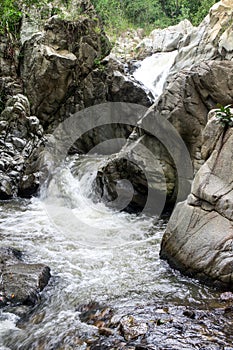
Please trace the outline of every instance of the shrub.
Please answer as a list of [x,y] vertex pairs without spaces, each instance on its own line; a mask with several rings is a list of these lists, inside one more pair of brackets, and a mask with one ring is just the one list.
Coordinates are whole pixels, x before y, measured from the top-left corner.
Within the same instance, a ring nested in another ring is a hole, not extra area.
[[218,123],[220,123],[224,126],[233,126],[233,114],[230,107],[232,106],[230,105],[225,106],[219,105],[219,107],[216,111],[216,116],[218,119]]

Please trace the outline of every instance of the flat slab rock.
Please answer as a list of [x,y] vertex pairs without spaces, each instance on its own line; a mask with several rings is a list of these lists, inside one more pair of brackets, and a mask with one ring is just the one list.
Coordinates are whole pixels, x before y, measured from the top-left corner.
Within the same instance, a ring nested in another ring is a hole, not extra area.
[[39,299],[39,292],[43,290],[46,285],[47,285],[50,278],[50,268],[43,264],[28,264],[22,261],[22,253],[15,249],[7,247],[8,248],[2,247],[4,248],[0,248],[0,271],[1,275],[0,284],[0,307],[8,305],[34,305]]

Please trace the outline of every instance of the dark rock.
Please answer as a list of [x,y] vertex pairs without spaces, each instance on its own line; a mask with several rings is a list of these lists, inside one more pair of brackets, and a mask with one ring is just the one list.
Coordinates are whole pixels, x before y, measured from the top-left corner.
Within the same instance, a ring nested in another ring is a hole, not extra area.
[[28,99],[23,94],[17,94],[8,100],[5,107],[0,116],[1,127],[0,136],[1,163],[0,178],[0,199],[9,199],[18,195],[24,197],[28,197],[32,195],[37,191],[39,184],[39,174],[38,170],[39,165],[37,161],[42,147],[44,143],[43,133],[43,129],[38,120],[35,116],[30,116],[30,107]]
[[[203,349],[212,349],[221,348],[222,341],[227,346],[231,346],[231,326],[232,310],[224,308],[221,301],[217,307],[209,304],[206,311],[206,305],[200,305],[194,308],[183,305],[176,306],[172,305],[158,305],[148,304],[135,307],[121,306],[120,310],[115,309],[113,316],[108,313],[105,323],[115,325],[109,329],[114,331],[114,336],[108,333],[98,331],[98,335],[85,340],[85,343],[92,349],[137,350],[160,350],[168,349],[172,350],[183,349],[193,349],[199,346],[201,336]],[[210,335],[217,335],[220,323],[221,331],[221,339],[215,336]],[[221,324],[228,325],[222,328]]]
[[80,312],[79,316],[81,321],[86,323],[89,324],[97,326],[99,328],[106,327],[108,328],[110,324],[110,320],[112,315],[113,315],[113,310],[110,308],[106,306],[93,302],[85,305],[81,305],[76,308],[76,310]]
[[[126,159],[122,158],[120,159],[112,160],[105,167],[98,171],[96,181],[97,189],[97,193],[101,199],[105,201],[107,205],[115,209],[123,209],[128,212],[139,212],[143,209],[145,205],[147,200],[148,188],[147,180],[140,167]],[[129,181],[133,188],[126,183],[125,180]]]
[[13,264],[19,262],[19,260],[22,260],[22,252],[14,248],[8,247],[1,247],[0,250],[1,256],[0,260],[0,264]]
[[1,277],[0,290],[0,296],[1,306],[10,305],[34,305],[39,299],[39,292],[42,291],[47,284],[49,280],[50,276],[50,270],[48,266],[41,264],[27,264],[22,261],[22,257],[21,252],[12,248],[0,248],[0,268],[2,279]]
[[192,310],[185,310],[183,313],[183,315],[189,318],[194,319],[195,319],[195,312]]
[[105,327],[100,327],[99,330],[99,334],[101,335],[108,336],[112,336],[114,335],[114,331],[112,329]]

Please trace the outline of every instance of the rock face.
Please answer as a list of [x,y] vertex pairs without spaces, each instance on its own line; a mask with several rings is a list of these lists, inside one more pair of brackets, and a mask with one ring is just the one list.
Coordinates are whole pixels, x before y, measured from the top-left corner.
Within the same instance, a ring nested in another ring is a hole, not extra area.
[[35,33],[30,39],[26,40],[21,50],[20,75],[23,81],[25,94],[31,102],[33,114],[37,116],[46,130],[52,131],[62,121],[71,114],[90,106],[108,101],[124,101],[141,103],[150,106],[150,100],[140,85],[131,78],[125,76],[122,64],[112,59],[101,60],[110,53],[110,45],[104,33],[99,20],[93,12],[91,18],[85,13],[73,21],[62,19],[58,16],[53,16],[45,23],[44,30],[40,33]]
[[[1,114],[0,119],[0,134],[2,158],[0,164],[0,199],[7,199],[17,195],[28,197],[37,191],[39,184],[40,167],[38,159],[45,142],[44,133],[52,132],[57,125],[73,113],[90,106],[108,101],[124,101],[141,103],[147,106],[151,105],[150,99],[140,85],[130,78],[125,76],[123,65],[115,60],[109,59],[101,60],[110,52],[110,45],[92,5],[88,0],[73,0],[67,7],[62,3],[58,2],[46,5],[47,18],[34,18],[37,14],[35,7],[29,19],[24,17],[21,33],[21,40],[23,44],[13,42],[12,36],[0,38],[0,110]],[[79,141],[78,150],[84,152],[99,142],[94,131]],[[64,16],[53,15],[54,7],[57,3]],[[69,18],[71,10],[73,18]],[[126,134],[130,134],[132,127]],[[33,17],[35,22],[30,22]]]
[[40,264],[27,264],[22,261],[22,256],[21,252],[11,248],[0,248],[0,271],[1,275],[0,290],[0,307],[7,305],[34,305],[38,300],[39,296],[39,292],[42,291],[47,284],[49,280],[50,276],[50,269],[46,265]]
[[[177,193],[177,170],[173,161],[166,149],[166,142],[162,145],[154,136],[157,125],[155,121],[157,115],[167,119],[175,128],[185,143],[190,155],[195,173],[198,171],[204,160],[201,154],[202,139],[201,135],[207,121],[207,113],[219,103],[225,105],[232,103],[233,97],[231,85],[232,77],[232,39],[233,35],[232,18],[232,5],[228,0],[223,0],[213,6],[208,15],[198,28],[192,28],[186,20],[177,27],[154,31],[148,39],[144,39],[140,47],[140,54],[148,53],[147,47],[150,53],[179,49],[163,93],[153,106],[151,112],[142,118],[129,140],[128,144],[120,153],[109,160],[109,164],[104,166],[98,173],[97,181],[101,188],[100,194],[108,200],[116,198],[117,194],[116,188],[118,181],[123,178],[118,169],[124,169],[123,173],[125,178],[130,180],[135,190],[135,194],[140,193],[144,195],[152,190],[164,197],[164,190],[167,194],[167,204],[173,204]],[[146,171],[149,181],[145,182],[145,174],[140,177],[137,168],[140,164]],[[158,161],[156,166],[149,161],[148,151],[152,153]],[[134,164],[129,167],[129,171],[124,167],[124,163],[129,157]],[[145,151],[137,151],[139,145],[145,146]],[[160,187],[162,183],[166,183],[166,189]],[[141,203],[146,201],[145,196]],[[134,202],[137,208],[138,203]],[[151,130],[147,132],[143,129]]]
[[214,5],[210,10],[207,16],[199,26],[195,28],[185,37],[180,45],[178,54],[171,72],[176,72],[183,68],[188,67],[201,61],[216,60],[233,60],[233,41],[232,37],[233,27],[232,18],[233,10],[231,1],[223,0]]
[[204,131],[203,144],[202,151],[206,161],[196,175],[193,183],[191,193],[186,201],[178,204],[170,220],[162,241],[160,255],[162,259],[167,259],[170,264],[180,270],[184,273],[221,287],[233,289],[233,189],[232,164],[233,152],[233,128],[226,129],[221,125],[216,123],[216,119],[214,115],[209,121]]
[[30,116],[30,106],[27,97],[21,94],[18,94],[8,100],[4,109],[0,117],[0,148],[1,152],[0,169],[0,199],[8,199],[19,195],[23,197],[27,197],[36,192],[39,185],[39,177],[37,161],[40,151],[44,144],[43,129],[37,117],[33,116]]
[[[153,136],[158,128],[157,116],[160,116],[161,120],[166,119],[176,129],[188,148],[195,172],[199,169],[203,162],[201,151],[202,140],[201,133],[205,126],[208,112],[219,102],[224,105],[231,103],[233,99],[233,92],[231,88],[231,82],[233,78],[233,63],[230,61],[212,61],[208,62],[204,62],[189,69],[181,71],[171,80],[166,89],[157,102],[144,117],[140,120],[138,128],[134,131],[133,135],[124,149],[117,155],[109,159],[109,164],[99,171],[97,180],[102,189],[102,197],[110,199],[116,197],[116,181],[122,178],[130,179],[135,191],[145,197],[140,203],[145,203],[148,190],[152,190],[156,192],[158,196],[164,196],[164,191],[167,192],[167,204],[173,204],[176,197],[177,174],[175,166],[171,156],[166,149],[166,144],[170,137],[168,128],[162,132],[159,137],[160,141]],[[138,166],[145,170],[149,181],[145,183],[145,175],[141,175],[137,170]],[[132,163],[128,170],[124,163],[126,159],[131,159]],[[156,158],[157,166],[151,158],[151,153]],[[123,175],[118,170],[123,169]],[[139,152],[139,144],[145,148],[140,147]],[[183,198],[184,201],[188,193]],[[135,202],[136,207],[139,203]],[[162,184],[166,184],[165,188]],[[144,130],[150,130],[150,132]]]
[[155,29],[150,33],[149,37],[145,38],[140,42],[136,48],[138,58],[145,58],[145,57],[158,52],[169,52],[178,49],[181,43],[184,38],[188,34],[192,32],[193,28],[192,24],[186,19],[177,24],[164,29]]
[[11,37],[5,37],[0,34],[0,113],[2,112],[8,99],[17,94],[22,92],[22,84],[17,74],[18,58],[18,47],[14,43]]
[[101,32],[99,21],[88,17],[87,15],[80,15],[79,19],[75,21],[71,21],[62,19],[58,16],[53,16],[45,23],[44,32],[36,34],[30,39],[25,42],[21,52],[22,59],[20,66],[20,72],[24,85],[24,91],[32,103],[32,111],[43,123],[48,122],[49,117],[55,114],[64,102],[79,86],[80,81],[86,77],[94,68],[95,64],[108,54],[109,45],[106,37]]
[[[37,190],[39,170],[37,160],[44,143],[42,125],[45,133],[52,133],[57,125],[72,114],[93,105],[110,101],[130,102],[150,106],[151,100],[143,89],[130,75],[126,76],[124,65],[111,57],[105,58],[110,52],[110,45],[91,3],[87,0],[75,0],[70,3],[71,8],[61,7],[63,16],[54,15],[56,9],[50,3],[47,18],[40,19],[37,26],[32,26],[27,30],[27,18],[23,19],[22,36],[22,46],[14,48],[11,37],[1,38],[0,51],[1,74],[0,79],[1,143],[1,150],[4,156],[2,166],[0,163],[0,198],[5,199],[16,195],[29,196]],[[224,0],[213,7],[209,15],[198,29],[193,29],[187,20],[173,28],[161,31],[154,31],[152,35],[152,52],[178,49],[179,53],[166,91],[151,110],[169,120],[179,133],[189,149],[195,170],[198,170],[202,162],[200,151],[200,134],[206,123],[207,112],[218,102],[224,104],[231,103],[232,97],[231,81],[232,77],[232,67],[230,61],[232,57],[232,24],[231,19],[232,9],[228,0]],[[156,191],[162,187],[156,181],[165,177],[169,202],[174,202],[175,195],[176,171],[171,158],[162,145],[149,133],[144,132],[138,128],[134,133],[134,140],[148,148],[156,157],[161,168],[155,171],[154,167],[149,167],[149,176],[152,180],[152,189]],[[91,131],[76,143],[73,151],[85,152],[102,140],[99,135],[104,134],[111,137],[116,130],[111,126],[104,130]],[[146,193],[145,189],[139,188],[145,181],[139,181],[137,176],[136,191]],[[142,128],[149,123],[153,126],[153,120],[144,117],[141,122]],[[132,128],[118,131],[124,138],[130,135]],[[133,148],[132,141],[129,141],[129,148],[125,148],[120,154],[124,156]],[[136,165],[143,160],[143,155],[138,156],[135,152]],[[194,62],[198,62],[208,60],[207,62],[191,66]],[[211,59],[220,59],[222,63],[209,61]],[[122,167],[117,160],[117,168]],[[18,118],[22,113],[25,119]],[[110,192],[115,193],[114,185]],[[22,105],[18,110],[17,102]],[[12,119],[16,125],[14,130]],[[225,57],[229,62],[222,61]],[[179,69],[188,66],[186,70]],[[174,73],[179,71],[174,79]],[[108,182],[104,178],[102,183]],[[110,165],[112,171],[115,167]]]

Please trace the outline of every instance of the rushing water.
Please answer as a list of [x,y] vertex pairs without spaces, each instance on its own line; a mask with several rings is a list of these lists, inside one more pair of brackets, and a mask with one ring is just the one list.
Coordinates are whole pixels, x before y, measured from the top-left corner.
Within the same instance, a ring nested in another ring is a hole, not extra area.
[[[141,314],[145,313],[144,318],[149,317],[150,311],[145,311],[148,305],[167,305],[171,307],[190,306],[198,310],[221,310],[218,301],[219,293],[198,283],[197,281],[183,277],[169,268],[167,264],[159,259],[160,240],[166,226],[166,220],[143,217],[139,218],[133,215],[111,211],[101,203],[93,203],[91,196],[91,183],[95,176],[97,167],[103,160],[95,156],[78,158],[74,157],[54,175],[46,195],[30,200],[14,200],[1,203],[1,245],[12,246],[24,251],[24,259],[28,262],[42,262],[51,266],[52,278],[49,284],[42,293],[42,299],[32,318],[22,324],[17,324],[17,317],[11,313],[3,311],[0,315],[0,349],[22,350],[41,349],[87,349],[86,342],[68,347],[70,340],[64,343],[64,339],[79,338],[86,339],[96,337],[96,328],[81,321],[76,307],[93,301],[121,310],[126,314],[142,307]],[[222,332],[220,327],[218,334],[206,343],[214,345],[208,349],[222,349],[218,344],[230,344],[231,336]],[[187,343],[187,347],[182,346],[182,339],[178,340],[175,347],[170,344],[170,349],[196,349]],[[208,319],[210,327],[216,328],[218,323],[215,317]],[[165,337],[170,341],[178,336],[171,332]],[[162,339],[162,334],[157,334],[156,339]],[[211,337],[207,334],[204,341]],[[64,347],[57,347],[61,343]],[[201,335],[197,336],[202,341]],[[195,336],[191,334],[190,339]]]
[[139,67],[134,73],[134,78],[142,83],[153,95],[156,100],[164,90],[164,85],[169,74],[171,67],[173,64],[178,52],[179,51],[175,50],[171,52],[164,52],[156,53],[144,59],[141,63]]
[[[114,336],[104,339],[99,346],[92,345],[99,341],[98,327],[92,325],[81,317],[82,306],[92,302],[114,308],[117,317],[133,314],[141,322],[149,327],[147,334],[135,342],[145,341],[151,346],[137,349],[222,349],[227,350],[232,349],[232,310],[228,303],[219,301],[220,292],[202,285],[198,281],[184,277],[170,268],[167,263],[159,259],[160,240],[166,227],[166,219],[160,219],[144,216],[140,217],[122,212],[116,212],[93,200],[92,184],[96,176],[97,167],[106,159],[93,155],[89,156],[73,156],[59,169],[54,174],[49,186],[40,197],[29,200],[15,200],[0,202],[0,237],[2,246],[11,246],[23,251],[24,260],[29,263],[41,262],[51,267],[52,277],[48,285],[41,294],[41,301],[25,319],[21,320],[10,309],[0,311],[0,350],[55,350],[136,349],[133,345],[127,344],[119,332]],[[161,93],[170,67],[174,60],[176,53],[168,54],[157,54],[145,60],[134,74],[136,79],[143,82],[153,93],[155,97]],[[120,346],[114,346],[115,338],[119,338]]]

